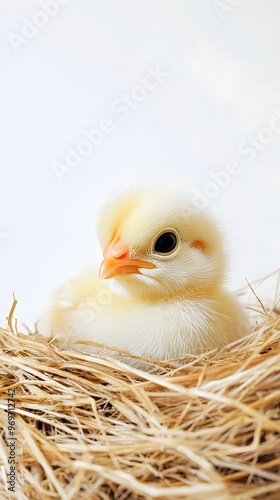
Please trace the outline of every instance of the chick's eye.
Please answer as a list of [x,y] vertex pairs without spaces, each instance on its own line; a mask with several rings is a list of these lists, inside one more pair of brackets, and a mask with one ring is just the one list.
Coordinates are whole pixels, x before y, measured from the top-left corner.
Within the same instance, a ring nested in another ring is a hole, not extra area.
[[154,245],[154,251],[158,253],[165,254],[169,253],[174,250],[177,244],[177,237],[174,233],[170,232],[165,232],[158,237]]

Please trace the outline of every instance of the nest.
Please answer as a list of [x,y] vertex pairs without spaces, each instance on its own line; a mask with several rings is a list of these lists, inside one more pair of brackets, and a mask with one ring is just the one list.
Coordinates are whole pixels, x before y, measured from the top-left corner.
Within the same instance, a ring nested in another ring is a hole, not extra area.
[[[38,334],[26,335],[18,333],[9,317],[10,329],[0,329],[1,410],[0,415],[1,438],[0,459],[0,499],[60,499],[64,500],[95,499],[221,499],[280,499],[280,312],[274,307],[267,310],[261,303],[258,322],[254,325],[248,338],[218,353],[213,352],[187,361],[182,367],[170,362],[150,362],[151,370],[143,371],[111,357],[107,357],[104,349],[99,356],[88,355],[72,350],[61,350]],[[13,395],[17,456],[15,493],[8,489],[9,470],[8,421],[8,397]]]

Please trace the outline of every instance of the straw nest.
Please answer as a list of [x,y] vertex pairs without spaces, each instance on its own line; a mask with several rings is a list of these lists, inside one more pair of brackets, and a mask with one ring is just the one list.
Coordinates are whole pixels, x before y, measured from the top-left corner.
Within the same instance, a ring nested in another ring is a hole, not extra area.
[[[275,305],[268,310],[261,304],[258,323],[253,326],[249,338],[218,353],[209,354],[187,361],[182,367],[172,363],[151,363],[151,370],[145,371],[132,367],[119,360],[107,357],[105,349],[96,357],[73,351],[62,351],[38,335],[25,335],[18,333],[9,317],[10,330],[0,329],[1,414],[0,485],[0,499],[123,499],[240,499],[280,499],[280,314]],[[14,389],[17,463],[15,494],[8,490],[9,457],[7,415],[8,389]]]

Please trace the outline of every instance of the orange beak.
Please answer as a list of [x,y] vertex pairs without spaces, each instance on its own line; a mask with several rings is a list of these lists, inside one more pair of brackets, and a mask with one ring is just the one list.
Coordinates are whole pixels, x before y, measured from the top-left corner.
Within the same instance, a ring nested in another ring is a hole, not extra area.
[[107,279],[115,276],[121,274],[141,274],[140,268],[147,268],[151,269],[155,267],[152,263],[142,260],[133,259],[129,257],[129,248],[127,244],[122,241],[120,237],[117,234],[105,249],[104,252],[104,258],[100,267],[100,279]]

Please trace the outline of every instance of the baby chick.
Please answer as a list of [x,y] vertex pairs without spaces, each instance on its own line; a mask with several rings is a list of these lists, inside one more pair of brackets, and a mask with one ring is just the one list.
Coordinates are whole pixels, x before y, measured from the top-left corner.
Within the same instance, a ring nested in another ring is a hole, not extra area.
[[123,193],[108,204],[99,216],[98,234],[104,257],[99,270],[87,270],[58,289],[53,299],[46,318],[41,323],[42,333],[53,333],[62,346],[72,346],[88,352],[96,352],[97,347],[80,344],[76,341],[92,341],[123,349],[135,355],[162,360],[199,354],[214,348],[221,348],[246,334],[246,319],[241,306],[234,297],[223,288],[225,269],[225,257],[220,230],[209,213],[194,206],[192,193],[162,180],[140,188],[135,188]]

